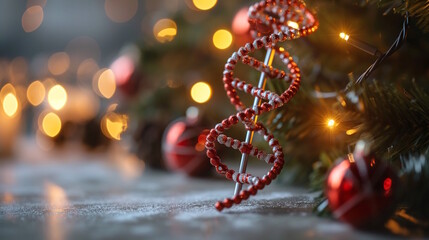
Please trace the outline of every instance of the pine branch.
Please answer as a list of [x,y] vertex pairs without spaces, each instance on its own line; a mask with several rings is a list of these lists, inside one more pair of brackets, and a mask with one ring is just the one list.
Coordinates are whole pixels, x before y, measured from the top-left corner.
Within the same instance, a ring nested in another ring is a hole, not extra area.
[[392,10],[393,12],[405,15],[407,11],[413,19],[414,17],[418,26],[423,30],[427,32],[429,31],[429,1],[425,0],[371,0],[370,3],[375,3],[380,7],[386,9],[386,13]]
[[355,91],[361,92],[359,105],[364,109],[359,111],[357,107],[352,105],[349,99],[344,114],[358,117],[354,121],[353,128],[359,130],[355,133],[359,136],[368,135],[373,142],[373,150],[383,157],[394,160],[398,159],[401,155],[413,153],[421,153],[426,151],[429,146],[429,95],[424,91],[413,81],[409,91],[397,85],[387,84],[384,85],[374,82],[374,84],[365,84]]
[[407,186],[402,194],[403,198],[401,201],[404,206],[406,206],[408,212],[410,212],[417,217],[422,219],[429,220],[429,189],[428,185],[429,179],[429,151],[423,155],[411,156],[401,158],[402,169],[401,174],[401,181],[403,186]]

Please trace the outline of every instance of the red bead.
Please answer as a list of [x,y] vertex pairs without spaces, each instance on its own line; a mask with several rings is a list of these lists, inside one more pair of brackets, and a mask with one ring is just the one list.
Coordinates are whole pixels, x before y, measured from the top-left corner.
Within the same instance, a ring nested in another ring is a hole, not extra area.
[[215,204],[215,208],[219,211],[222,211],[224,207],[222,202],[218,202]]
[[253,187],[250,187],[248,191],[249,191],[251,195],[256,195],[257,191],[257,190],[256,186],[251,186]]
[[249,194],[246,190],[242,190],[240,193],[240,198],[244,200],[247,200],[249,198]]
[[232,206],[233,202],[231,199],[227,198],[225,200],[224,198],[223,204],[226,208],[230,208]]
[[233,198],[233,202],[236,204],[242,203],[241,202],[242,200],[239,195],[235,195]]

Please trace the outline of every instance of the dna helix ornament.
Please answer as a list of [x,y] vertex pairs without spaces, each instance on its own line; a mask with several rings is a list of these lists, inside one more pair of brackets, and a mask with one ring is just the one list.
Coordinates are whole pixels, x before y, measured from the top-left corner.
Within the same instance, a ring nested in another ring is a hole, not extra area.
[[[219,123],[210,131],[206,139],[206,154],[218,173],[223,175],[228,179],[237,183],[236,190],[233,197],[220,201],[215,204],[216,209],[221,211],[225,208],[229,208],[234,204],[238,204],[247,199],[271,183],[281,171],[284,164],[284,154],[278,140],[264,127],[262,123],[257,121],[257,116],[283,106],[295,95],[299,88],[301,77],[300,70],[289,53],[278,47],[278,43],[308,35],[316,30],[319,23],[312,13],[308,10],[303,2],[296,0],[265,0],[254,4],[249,9],[249,22],[253,30],[254,41],[239,48],[227,61],[223,74],[224,87],[228,96],[238,112]],[[267,76],[271,79],[283,80],[291,85],[280,95],[264,89],[264,84],[260,84],[256,87],[234,76],[234,70],[239,61],[260,72],[262,81]],[[238,150],[243,154],[240,172],[228,168],[221,160],[215,148],[216,143]],[[274,166],[262,177],[254,176],[244,171],[247,164],[247,156],[252,156]],[[240,122],[243,124],[248,133],[245,142],[226,136],[223,132]],[[253,132],[259,133],[268,144],[273,153],[267,153],[251,144]],[[236,90],[242,91],[255,97],[255,104],[251,107],[247,107],[240,99]],[[286,67],[286,71],[274,68],[270,65],[275,52]],[[249,55],[263,48],[267,48],[267,55],[265,63]],[[241,191],[241,184],[249,184],[247,189]]]

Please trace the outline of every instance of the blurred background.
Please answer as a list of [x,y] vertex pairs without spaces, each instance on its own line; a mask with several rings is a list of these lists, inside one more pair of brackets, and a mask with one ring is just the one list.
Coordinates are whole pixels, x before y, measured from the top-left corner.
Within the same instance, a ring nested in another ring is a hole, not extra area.
[[[223,59],[227,54],[214,47],[210,36],[221,27],[231,28],[227,20],[221,25],[206,27],[211,20],[208,11],[216,5],[216,1],[181,1],[177,0],[161,1],[114,0],[100,1],[58,1],[30,0],[26,1],[5,1],[0,3],[0,75],[1,101],[0,159],[8,158],[23,150],[20,143],[33,144],[44,151],[50,151],[67,148],[79,144],[89,151],[108,148],[122,140],[121,144],[128,150],[135,144],[134,134],[137,130],[144,131],[154,128],[155,135],[161,135],[167,123],[180,116],[184,116],[187,108],[193,105],[205,108],[211,96],[211,84],[219,77],[206,74],[211,54]],[[204,92],[196,91],[200,96],[191,97],[191,88],[197,82]],[[202,55],[197,58],[184,59],[185,55],[189,56]],[[167,96],[164,102],[159,100],[159,94]],[[149,121],[157,124],[145,128]],[[232,39],[221,47],[228,48]],[[199,44],[191,49],[190,42]],[[138,136],[137,141],[146,139]],[[218,65],[219,72],[223,65]]]

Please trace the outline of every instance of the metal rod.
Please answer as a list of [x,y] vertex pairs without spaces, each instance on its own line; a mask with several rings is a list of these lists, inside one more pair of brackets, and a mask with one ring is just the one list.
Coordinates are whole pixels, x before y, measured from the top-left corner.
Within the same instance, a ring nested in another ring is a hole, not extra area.
[[[264,62],[265,65],[270,66],[271,66],[272,63],[274,58],[275,52],[272,48],[268,48],[267,51]],[[240,167],[239,169],[239,173],[245,173],[246,171],[248,159],[248,154],[244,153],[243,152],[241,159]],[[265,89],[266,81],[265,72],[262,72],[259,79],[258,88]],[[252,131],[247,131],[245,141],[245,143],[251,144],[253,140],[253,136],[254,132]],[[240,193],[240,192],[242,188],[242,184],[238,182],[235,184],[234,196]],[[255,97],[253,105],[253,107],[262,105],[261,104],[261,100],[259,97]],[[255,115],[253,119],[253,120],[256,124],[258,116],[258,115]]]

